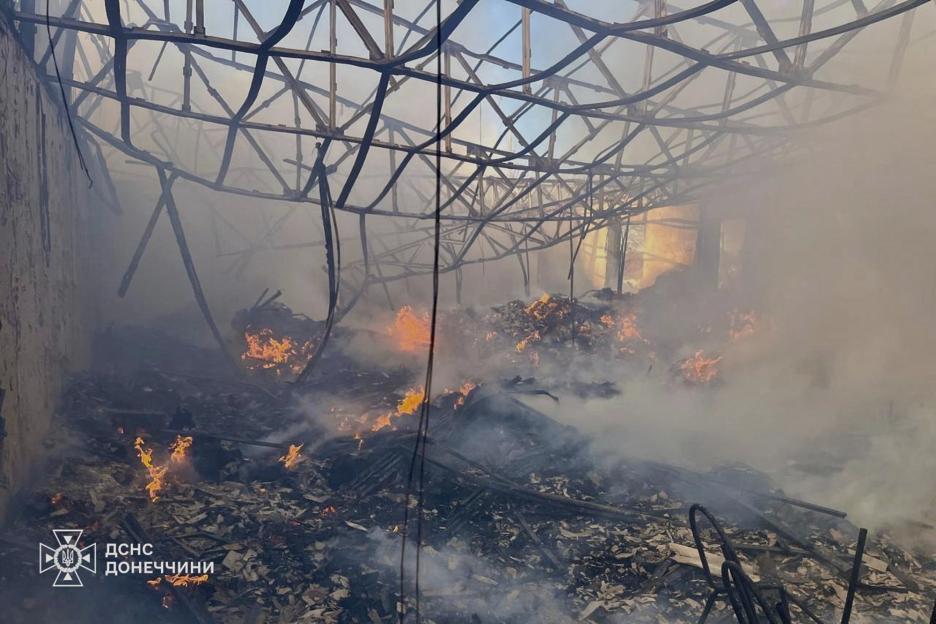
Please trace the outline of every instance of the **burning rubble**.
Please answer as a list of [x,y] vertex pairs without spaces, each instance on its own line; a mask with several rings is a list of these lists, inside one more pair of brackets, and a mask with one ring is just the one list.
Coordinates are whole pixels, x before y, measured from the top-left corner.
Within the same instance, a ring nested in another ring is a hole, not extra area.
[[[641,460],[596,461],[588,450],[591,442],[571,427],[556,422],[524,401],[528,395],[554,397],[543,380],[520,375],[498,380],[501,370],[532,372],[531,353],[561,364],[584,354],[627,364],[641,376],[659,359],[667,364],[659,374],[681,380],[688,395],[717,382],[736,329],[747,336],[753,320],[738,321],[726,314],[718,331],[700,332],[690,355],[670,345],[635,298],[576,300],[550,295],[496,307],[484,316],[447,312],[450,345],[469,335],[483,357],[497,355],[501,361],[486,372],[432,393],[428,406],[432,427],[426,455],[424,566],[422,609],[438,622],[697,622],[709,592],[687,518],[690,504],[701,501],[719,513],[746,572],[759,578],[783,582],[796,599],[827,620],[843,608],[856,529],[838,512],[789,497],[761,473],[738,467],[708,472]],[[66,395],[68,431],[88,440],[85,451],[41,489],[26,521],[38,531],[65,525],[85,528],[90,539],[131,539],[130,528],[139,525],[165,557],[214,562],[213,574],[140,577],[138,584],[168,611],[204,623],[249,621],[261,612],[270,622],[396,622],[401,515],[415,429],[426,392],[406,370],[365,369],[336,350],[308,384],[289,393],[270,392],[268,368],[250,369],[257,376],[222,379],[154,371],[134,373],[118,370],[76,378]],[[862,578],[860,610],[868,617],[924,622],[936,578],[933,558],[905,549],[883,530],[868,544]],[[281,305],[269,303],[239,319],[261,317],[280,342],[311,339],[315,328]],[[408,345],[421,345],[426,335],[422,312],[399,310],[398,318]],[[330,404],[307,398],[319,419],[311,423],[300,402],[317,391],[332,397]],[[587,392],[611,396],[603,381]]]
[[179,435],[167,446],[170,453],[166,463],[156,464],[153,459],[153,449],[144,447],[144,437],[137,436],[134,441],[134,448],[140,461],[146,470],[149,480],[145,488],[152,502],[159,500],[159,494],[164,488],[171,468],[186,461],[188,451],[193,443],[193,437]]
[[206,574],[196,576],[190,575],[183,575],[167,575],[146,581],[148,585],[153,588],[159,588],[164,580],[168,584],[175,587],[185,587],[199,585],[206,583],[210,576]]
[[394,410],[381,416],[375,421],[371,427],[371,431],[375,432],[391,426],[393,418],[398,418],[402,416],[415,414],[424,400],[425,392],[424,388],[411,388],[405,392],[403,397],[397,404]]
[[428,312],[416,313],[411,306],[403,306],[397,312],[393,324],[387,328],[387,333],[400,351],[408,353],[425,353],[429,346],[430,340],[430,320]]
[[273,370],[278,376],[287,371],[297,375],[302,369],[314,349],[314,343],[310,340],[299,342],[288,336],[277,338],[271,328],[265,328],[255,329],[251,328],[244,331],[244,338],[246,345],[246,350],[241,355],[248,368],[254,370]]
[[761,321],[756,313],[750,310],[743,311],[735,309],[731,313],[730,319],[729,336],[732,342],[755,334]]
[[[747,472],[698,473],[672,466],[637,461],[596,465],[582,449],[585,442],[573,429],[559,425],[500,389],[467,383],[456,391],[444,390],[432,402],[433,437],[429,447],[424,566],[434,572],[425,579],[422,608],[437,621],[594,621],[697,622],[708,591],[687,521],[688,504],[701,499],[718,511],[747,570],[761,578],[782,578],[793,595],[824,618],[842,607],[856,528],[831,511],[813,511],[775,490],[762,474]],[[399,418],[376,431],[362,433],[369,441],[362,448],[350,433],[318,443],[314,454],[304,454],[301,442],[265,455],[228,452],[226,479],[174,483],[171,496],[161,496],[155,506],[120,484],[138,471],[128,460],[113,456],[115,430],[108,422],[89,426],[106,415],[99,408],[101,382],[91,378],[70,388],[71,421],[96,434],[72,470],[49,483],[42,499],[71,500],[66,512],[53,515],[54,506],[38,507],[29,521],[37,527],[71,524],[88,528],[91,539],[122,532],[124,513],[146,528],[158,551],[215,563],[214,575],[174,575],[139,579],[169,610],[193,612],[214,622],[241,621],[257,609],[283,622],[395,622],[401,492],[405,484],[412,425]],[[861,612],[923,623],[928,605],[927,588],[936,587],[936,566],[879,533],[866,550]],[[289,426],[290,411],[276,412],[274,399],[258,390],[203,386],[192,444],[185,445],[187,459],[195,464],[210,445],[201,443],[198,431],[225,431],[222,415],[235,405],[241,414],[237,441],[223,442],[232,452],[260,442],[273,430]],[[394,411],[418,412],[423,390],[403,387]],[[151,465],[162,468],[150,443],[137,436],[132,447]],[[298,459],[288,470],[261,472],[277,459]],[[166,465],[173,465],[170,448],[181,448],[175,436],[166,440]],[[167,377],[161,382],[179,389],[192,382]],[[97,504],[79,504],[90,490]],[[102,518],[96,509],[122,509]]]
[[705,355],[703,351],[699,350],[692,355],[682,360],[678,363],[678,369],[681,374],[684,381],[690,384],[701,385],[710,383],[716,380],[719,374],[719,364],[722,360],[722,356],[716,356],[710,357]]
[[170,459],[172,462],[179,463],[185,461],[187,452],[193,442],[192,436],[187,436],[177,435],[176,439],[170,444],[169,448],[171,452]]
[[240,358],[246,368],[252,372],[270,374],[277,378],[291,378],[300,373],[314,352],[322,330],[321,323],[295,313],[288,306],[277,300],[282,292],[278,292],[265,299],[266,291],[252,307],[239,311],[232,321],[232,326],[243,338],[243,347]]
[[279,460],[287,470],[293,469],[302,459],[301,450],[304,444],[290,444],[287,453],[279,458]]
[[498,344],[500,337],[512,337],[514,351],[519,354],[526,354],[534,362],[546,352],[553,356],[571,347],[588,351],[607,351],[621,355],[631,355],[636,353],[638,348],[645,350],[649,343],[639,332],[636,311],[605,303],[573,301],[564,296],[546,293],[530,303],[515,301],[495,308],[485,319],[492,327],[485,336],[485,342]]
[[145,488],[151,501],[154,502],[159,499],[159,493],[163,488],[163,482],[169,466],[159,466],[154,464],[152,459],[153,451],[144,447],[144,441],[142,437],[137,437],[134,442],[134,447],[141,462],[146,470],[150,479]]

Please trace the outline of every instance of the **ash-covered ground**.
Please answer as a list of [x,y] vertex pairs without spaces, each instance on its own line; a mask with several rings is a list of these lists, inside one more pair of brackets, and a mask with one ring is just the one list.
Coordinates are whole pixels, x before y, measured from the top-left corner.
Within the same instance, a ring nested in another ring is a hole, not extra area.
[[[649,378],[670,392],[708,401],[727,380],[732,351],[770,326],[756,311],[726,305],[679,332],[657,330],[666,309],[655,307],[652,291],[622,298],[601,291],[575,302],[555,294],[484,310],[452,310],[441,315],[440,353],[461,353],[461,365],[442,370],[432,393],[425,459],[413,450],[423,390],[418,366],[429,322],[421,311],[406,307],[375,328],[340,328],[306,384],[292,384],[322,325],[295,315],[276,300],[247,309],[233,320],[244,375],[232,375],[218,354],[151,329],[119,327],[100,337],[96,368],[73,378],[62,401],[58,428],[47,444],[46,469],[22,500],[20,516],[0,539],[4,599],[11,622],[50,621],[65,605],[35,568],[36,541],[49,542],[52,529],[81,528],[83,544],[152,543],[152,555],[107,559],[99,552],[99,568],[68,612],[78,621],[212,622],[254,624],[278,622],[392,622],[398,619],[403,518],[409,491],[408,548],[403,562],[406,618],[414,618],[416,537],[421,514],[419,608],[423,620],[435,622],[697,622],[709,592],[688,524],[689,505],[702,502],[719,519],[752,578],[782,583],[796,601],[825,621],[837,620],[844,602],[859,528],[819,500],[807,503],[782,490],[775,476],[736,461],[703,465],[625,451],[612,453],[587,422],[596,405],[619,410],[619,420],[633,419],[632,384]],[[875,528],[865,554],[853,621],[927,622],[936,593],[936,563],[924,541],[907,540],[908,526],[923,536],[932,528],[922,518]],[[212,563],[210,574],[103,574],[106,561],[128,568],[145,560]],[[846,470],[848,463],[831,446],[828,453],[809,452],[788,464],[785,478]],[[718,542],[706,532],[706,548],[717,561]],[[421,513],[416,502],[420,471],[425,475]],[[720,602],[713,618],[729,613]],[[807,617],[794,605],[795,619]]]

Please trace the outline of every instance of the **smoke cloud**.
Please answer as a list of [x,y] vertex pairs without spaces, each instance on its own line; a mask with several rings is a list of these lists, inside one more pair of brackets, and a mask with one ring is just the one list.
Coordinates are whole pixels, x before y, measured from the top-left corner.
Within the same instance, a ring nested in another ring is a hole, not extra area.
[[724,348],[720,383],[708,389],[675,387],[662,371],[644,376],[621,370],[623,395],[611,401],[596,401],[553,409],[553,415],[594,433],[599,449],[616,456],[633,455],[704,467],[741,460],[771,473],[788,491],[847,510],[857,522],[874,526],[909,518],[921,520],[933,513],[933,445],[936,441],[932,363],[936,339],[932,329],[936,300],[936,214],[931,205],[936,189],[929,163],[936,134],[936,114],[923,103],[932,101],[933,87],[911,64],[898,94],[878,107],[798,136],[795,145],[799,158],[782,168],[760,166],[761,175],[732,181],[702,203],[710,214],[746,221],[743,273],[734,289],[713,296],[685,293],[680,316],[665,319],[678,332],[726,296],[760,311],[762,320],[755,335]]

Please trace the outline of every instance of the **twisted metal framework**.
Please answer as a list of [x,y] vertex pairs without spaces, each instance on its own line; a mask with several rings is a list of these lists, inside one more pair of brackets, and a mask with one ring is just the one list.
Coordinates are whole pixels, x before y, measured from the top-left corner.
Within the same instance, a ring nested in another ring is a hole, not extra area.
[[[325,240],[279,247],[328,245],[331,299],[337,300],[337,271],[355,286],[346,292],[338,317],[370,286],[432,271],[434,142],[439,130],[443,172],[441,272],[457,271],[464,265],[516,256],[527,279],[530,252],[582,237],[657,206],[691,202],[719,177],[744,171],[754,156],[776,157],[788,147],[789,131],[833,120],[878,102],[897,75],[908,45],[914,11],[928,0],[882,0],[870,7],[862,0],[678,0],[447,0],[437,33],[430,0],[337,0],[229,1],[206,7],[204,0],[62,0],[53,15],[36,14],[35,0],[21,0],[13,14],[38,65],[54,77],[48,47],[34,44],[36,24],[48,24],[66,66],[61,73],[78,125],[98,155],[119,153],[157,168],[162,192],[121,288],[124,293],[162,210],[169,214],[197,299],[215,332],[172,197],[172,183],[181,180],[259,200],[291,202],[294,207],[238,255],[248,258],[258,249],[278,247],[276,239],[304,204],[321,204]],[[864,28],[882,31],[891,70],[870,86],[841,81],[834,59]],[[342,267],[334,235],[336,213],[357,216],[357,241]],[[433,91],[437,54],[443,60],[444,113],[438,124],[422,101]],[[877,23],[899,16],[899,28],[885,28]]]

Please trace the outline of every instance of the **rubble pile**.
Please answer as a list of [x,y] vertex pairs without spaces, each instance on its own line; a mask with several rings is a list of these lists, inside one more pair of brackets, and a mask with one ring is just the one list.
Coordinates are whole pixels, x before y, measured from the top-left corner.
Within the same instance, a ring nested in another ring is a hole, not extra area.
[[543,353],[552,355],[572,347],[587,351],[602,350],[613,354],[632,355],[639,350],[647,352],[649,343],[642,335],[637,326],[636,315],[625,299],[621,302],[603,301],[594,298],[587,302],[572,300],[565,296],[546,293],[529,303],[517,300],[493,308],[485,319],[485,341],[498,343],[505,339],[511,342],[516,352],[527,354],[536,363]]
[[276,300],[281,296],[281,290],[268,297],[265,290],[254,305],[237,313],[232,321],[232,328],[243,337],[244,347],[240,357],[247,369],[269,378],[292,378],[300,373],[315,350],[317,344],[322,338],[324,324],[301,314],[296,314],[288,306]]
[[[8,539],[0,538],[2,556],[29,559],[35,544],[53,528],[82,528],[89,543],[149,541],[163,560],[213,562],[208,578],[133,577],[126,584],[144,600],[163,607],[168,621],[259,624],[277,622],[396,622],[398,608],[400,537],[417,411],[396,414],[390,427],[340,429],[344,415],[321,407],[311,420],[303,392],[277,393],[246,380],[201,378],[149,369],[99,372],[76,378],[67,392],[53,445],[51,477],[31,494]],[[857,528],[839,517],[803,508],[774,490],[765,476],[741,468],[703,474],[651,462],[596,463],[583,436],[526,405],[515,387],[480,384],[433,396],[427,454],[420,600],[423,617],[434,622],[696,622],[709,592],[686,520],[690,503],[703,502],[718,515],[746,566],[760,578],[776,580],[828,622],[843,605]],[[868,545],[854,621],[926,621],[936,590],[936,562],[878,533]],[[376,411],[395,410],[413,384],[408,376],[347,369],[328,361],[332,376],[342,373],[341,392],[374,403]],[[154,476],[140,456],[148,456],[152,467],[168,466],[155,500],[148,489]],[[11,622],[30,621],[30,612],[16,603]],[[336,379],[326,374],[317,382],[331,389]],[[411,584],[414,546],[405,561]],[[18,566],[17,574],[35,575],[34,567]],[[407,611],[412,612],[414,591],[407,591]]]

